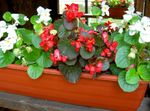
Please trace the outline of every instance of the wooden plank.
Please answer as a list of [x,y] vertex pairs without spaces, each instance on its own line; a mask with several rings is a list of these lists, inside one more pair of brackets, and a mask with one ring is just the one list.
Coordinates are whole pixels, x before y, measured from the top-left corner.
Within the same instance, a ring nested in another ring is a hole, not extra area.
[[[15,110],[22,111],[111,111],[109,110],[99,109],[87,107],[73,105],[69,104],[59,103],[60,102],[55,102],[44,100],[36,99],[31,97],[23,96],[12,94],[1,92],[0,93],[0,107],[3,107]],[[138,110],[139,111],[150,111],[150,98],[145,98],[140,107]]]
[[56,102],[55,102],[44,100],[37,99],[25,96],[15,95],[16,94],[11,94],[0,92],[0,107],[3,107],[15,110],[22,111],[110,111],[108,110],[100,109],[85,107],[73,105],[67,104]]

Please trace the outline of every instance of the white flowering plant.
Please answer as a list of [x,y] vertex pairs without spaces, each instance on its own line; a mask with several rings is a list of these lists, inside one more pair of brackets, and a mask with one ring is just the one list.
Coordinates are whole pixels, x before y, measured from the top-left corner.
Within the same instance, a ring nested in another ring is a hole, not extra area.
[[[68,81],[72,83],[76,83],[79,79],[82,73],[83,72],[87,72],[95,78],[102,74],[113,74],[118,76],[118,82],[120,87],[126,92],[131,92],[137,89],[139,85],[140,80],[150,81],[150,18],[141,16],[140,14],[134,13],[134,7],[129,7],[121,22],[117,22],[113,19],[106,20],[102,18],[97,20],[98,21],[89,27],[81,17],[85,14],[83,12],[79,12],[78,5],[74,3],[70,5],[67,5],[61,19],[56,20],[53,24],[50,15],[50,9],[45,9],[41,6],[37,8],[37,15],[33,15],[29,20],[24,14],[12,14],[9,12],[4,13],[3,18],[4,20],[0,21],[0,67],[5,67],[10,64],[18,64],[28,66],[27,74],[28,74],[30,78],[35,79],[41,77],[44,68],[52,68],[59,69],[64,76]],[[103,14],[100,10],[96,8],[92,8],[92,13],[98,17],[102,15],[110,13],[104,10],[109,7],[103,2],[104,8]],[[33,29],[28,29],[24,27],[24,23],[29,22],[33,25]]]
[[127,7],[134,4],[134,0],[92,0],[92,6],[99,6],[99,7],[103,5],[103,2],[105,2],[108,6],[113,7],[122,6],[123,7]]

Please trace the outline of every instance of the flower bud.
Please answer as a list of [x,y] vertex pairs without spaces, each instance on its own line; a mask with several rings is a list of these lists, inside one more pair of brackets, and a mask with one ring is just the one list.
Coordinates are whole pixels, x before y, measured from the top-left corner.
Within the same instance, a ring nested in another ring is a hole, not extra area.
[[25,58],[22,58],[22,65],[26,65],[25,66],[27,65],[27,60],[26,62]]
[[54,30],[54,29],[50,31],[50,35],[51,34],[55,36],[57,34],[57,30]]
[[21,56],[21,50],[18,48],[17,48],[13,50],[13,54],[17,57]]
[[29,47],[26,47],[27,52],[30,53],[33,51],[31,47],[27,46]]
[[131,52],[130,52],[128,56],[130,58],[135,59],[136,55],[135,57],[135,53]]

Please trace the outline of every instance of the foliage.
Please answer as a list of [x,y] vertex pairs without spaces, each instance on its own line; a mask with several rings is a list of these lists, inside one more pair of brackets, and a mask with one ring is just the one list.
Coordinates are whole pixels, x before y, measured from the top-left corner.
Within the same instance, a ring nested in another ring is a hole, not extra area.
[[[38,14],[31,17],[30,21],[33,26],[33,30],[27,29],[22,26],[29,20],[26,16],[22,14],[13,14],[7,11],[3,16],[4,21],[0,21],[0,67],[5,67],[10,64],[16,63],[17,64],[28,66],[27,72],[30,78],[35,79],[41,77],[43,72],[44,68],[55,68],[59,69],[67,80],[72,83],[78,82],[83,71],[88,72],[95,77],[99,76],[103,73],[106,73],[118,75],[118,82],[120,87],[126,92],[131,92],[137,89],[139,85],[139,80],[141,79],[146,81],[150,81],[150,31],[149,33],[150,25],[150,19],[147,17],[143,17],[135,13],[134,12],[131,7],[123,17],[122,23],[116,23],[109,20],[99,19],[93,26],[89,27],[81,17],[82,17],[84,13],[79,11],[77,4],[70,4],[72,5],[67,5],[61,19],[59,19],[51,23],[51,18],[49,12],[52,10],[41,7],[37,9]],[[97,6],[92,6],[92,13],[98,17],[101,16],[108,15],[109,14],[108,10],[109,8],[105,2],[100,10]]]

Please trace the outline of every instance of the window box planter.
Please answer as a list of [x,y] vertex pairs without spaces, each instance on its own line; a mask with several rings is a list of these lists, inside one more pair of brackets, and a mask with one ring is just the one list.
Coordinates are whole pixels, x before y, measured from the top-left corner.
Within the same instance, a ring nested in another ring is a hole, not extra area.
[[79,82],[76,84],[72,84],[66,81],[62,75],[58,70],[52,69],[46,69],[44,70],[44,74],[39,79],[35,80],[30,79],[26,73],[27,67],[11,64],[13,65],[9,65],[7,68],[0,68],[0,90],[6,92],[12,93],[29,96],[37,98],[45,99],[55,101],[73,104],[87,106],[101,108],[111,109],[117,111],[128,111],[126,110],[132,111],[136,111],[140,104],[144,96],[148,83],[146,82],[141,81],[140,84],[139,88],[135,91],[131,93],[126,93],[121,90],[117,82],[117,76],[105,75],[103,75],[94,80],[93,80],[91,75],[84,73],[83,73],[81,78]]
[[119,18],[117,19],[122,18],[124,17],[122,16],[126,13],[124,12],[127,11],[127,8],[125,7],[113,7],[109,9],[110,14],[109,17],[114,18]]

